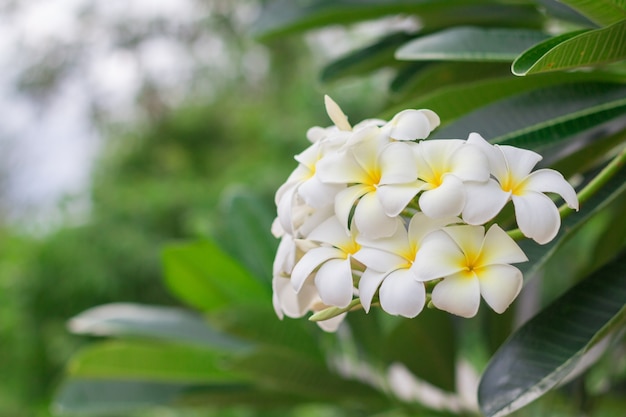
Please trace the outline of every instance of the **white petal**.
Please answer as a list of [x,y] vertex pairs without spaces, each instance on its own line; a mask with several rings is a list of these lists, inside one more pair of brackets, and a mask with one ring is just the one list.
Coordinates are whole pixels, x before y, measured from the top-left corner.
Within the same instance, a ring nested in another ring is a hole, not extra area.
[[466,143],[457,149],[452,156],[451,161],[451,171],[456,176],[463,181],[478,181],[483,182],[488,180],[490,175],[489,163],[486,156],[479,147]]
[[[384,147],[379,156],[379,164],[382,174],[379,184],[393,184],[414,182],[418,177],[417,167],[412,148],[408,143],[394,142]],[[411,144],[416,146],[416,144]]]
[[510,175],[516,180],[520,181],[530,173],[534,167],[542,158],[542,156],[532,151],[511,146],[504,145],[500,146],[496,146],[502,151],[506,159]]
[[505,264],[518,263],[528,261],[528,258],[514,240],[503,230],[497,224],[493,224],[486,233],[481,251],[480,260],[480,265]]
[[480,287],[478,279],[456,274],[448,277],[436,285],[432,292],[432,301],[435,306],[440,309],[462,317],[470,318],[477,314],[480,303]]
[[330,184],[321,182],[317,176],[314,176],[301,184],[298,189],[298,193],[306,204],[314,208],[324,207],[334,202],[334,199],[337,194],[346,187],[344,184]]
[[443,180],[440,186],[434,189],[423,192],[419,199],[419,206],[423,213],[432,218],[439,218],[459,215],[461,213],[465,203],[465,190],[462,181],[453,175],[448,174],[444,176]]
[[525,181],[525,188],[529,190],[543,192],[551,192],[559,194],[563,198],[570,208],[578,210],[579,206],[577,195],[574,189],[564,178],[559,172],[549,169],[540,169],[530,174]]
[[300,237],[304,237],[309,236],[310,232],[326,220],[334,215],[334,204],[331,204],[325,207],[318,208],[308,213],[308,214],[302,221],[298,228],[298,232],[300,233]]
[[327,320],[321,321],[316,322],[319,327],[323,330],[327,332],[336,332],[339,327],[348,313],[344,313],[337,316],[331,318]]
[[294,159],[309,169],[312,169],[321,157],[321,152],[320,143],[316,142],[311,145],[306,149],[300,153],[295,156]]
[[416,195],[423,185],[422,181],[415,181],[415,182],[404,184],[393,184],[380,186],[377,190],[376,194],[383,208],[386,215],[390,217],[396,217],[404,210]]
[[281,239],[277,249],[273,265],[273,275],[290,275],[294,266],[296,254],[296,247],[292,236],[286,233]]
[[286,189],[277,203],[277,216],[281,226],[283,230],[287,233],[294,234],[294,223],[293,216],[294,204],[296,200],[297,192],[297,187],[291,187],[293,188]]
[[342,152],[337,152],[323,157],[316,165],[316,174],[321,182],[336,184],[359,183],[365,183],[369,178],[367,172],[361,167],[350,153]]
[[311,304],[317,297],[317,290],[312,284],[306,283],[302,288],[300,292],[296,293],[289,279],[280,277],[274,277],[273,284],[274,297],[273,297],[275,310],[280,309],[281,314],[278,316],[282,318],[282,312],[289,317],[295,318],[302,317],[308,311]]
[[348,221],[354,205],[358,199],[368,192],[369,186],[358,184],[349,187],[339,192],[335,198],[335,213],[343,226],[348,230]]
[[353,255],[354,258],[363,264],[368,268],[380,272],[387,272],[393,269],[396,269],[401,266],[406,264],[408,261],[401,256],[392,252],[371,247],[363,247]]
[[325,304],[342,308],[348,306],[352,299],[353,294],[352,271],[351,273],[350,259],[333,259],[326,262],[320,267],[315,276],[314,281],[321,299]]
[[461,225],[457,226],[450,226],[443,229],[453,240],[464,254],[466,259],[474,260],[480,254],[484,239],[485,234],[484,227],[480,226]]
[[346,233],[345,227],[340,222],[336,216],[332,216],[317,227],[308,235],[308,239],[319,242],[324,242],[337,247],[343,246],[351,243],[352,238],[350,234]]
[[391,273],[386,277],[381,286],[379,292],[381,306],[387,313],[412,318],[418,315],[423,309],[425,302],[425,291],[424,284],[415,280],[414,274],[409,269],[401,269]]
[[425,236],[432,232],[440,229],[448,225],[456,223],[460,221],[457,217],[444,217],[437,219],[432,219],[420,212],[416,212],[413,216],[410,221],[408,229],[408,237],[409,243],[417,252]]
[[369,172],[377,167],[380,154],[385,146],[389,145],[389,141],[381,133],[380,129],[375,126],[371,126],[366,129],[354,134],[347,145],[347,152],[351,154],[355,160],[361,167],[364,172]]
[[354,222],[360,233],[369,238],[373,239],[383,237],[390,236],[396,231],[398,224],[394,218],[386,215],[384,209],[375,193],[372,192],[365,195],[359,200],[354,213]]
[[480,148],[483,153],[488,159],[490,170],[496,178],[503,178],[507,173],[507,166],[505,156],[500,148],[489,143],[477,133],[470,133],[467,143]]
[[465,222],[472,225],[481,225],[494,218],[502,209],[508,201],[511,193],[503,191],[498,183],[494,179],[490,179],[486,182],[465,182],[464,185],[466,193],[466,199],[462,214],[462,217]]
[[435,140],[428,140],[420,142],[419,146],[422,157],[435,171],[444,172],[449,172],[451,161],[454,154],[458,149],[465,145],[464,141],[456,139],[437,139]]
[[513,195],[512,198],[514,204],[517,223],[519,228],[524,235],[531,238],[540,244],[545,244],[552,240],[558,232],[561,222],[558,210],[550,198],[543,194],[538,192],[527,192],[522,196]]
[[313,143],[318,142],[325,138],[330,132],[330,128],[323,128],[318,126],[314,126],[314,127],[309,128],[306,133],[306,136],[309,141]]
[[392,139],[399,140],[406,140],[425,139],[436,126],[431,126],[431,122],[438,122],[438,116],[436,120],[434,112],[426,113],[422,111],[409,109],[402,111],[395,115],[385,128],[389,131],[389,135]]
[[291,276],[291,282],[295,291],[299,292],[306,280],[311,274],[317,268],[322,264],[332,259],[340,258],[344,258],[345,256],[342,251],[335,248],[327,247],[318,247],[310,250],[297,262],[293,269]]
[[418,280],[422,281],[426,281],[444,277],[456,273],[465,267],[465,256],[461,250],[451,237],[447,233],[442,230],[438,230],[427,235],[422,242],[421,247],[418,252],[414,263],[412,267]]
[[515,267],[508,265],[492,265],[486,268],[482,268],[477,271],[480,285],[480,291],[487,304],[495,311],[500,314],[504,312],[518,295],[523,285],[522,273]]
[[369,312],[371,306],[371,302],[373,297],[378,289],[379,285],[387,275],[387,272],[379,272],[368,268],[362,275],[359,282],[359,293],[360,301],[365,311]]
[[341,130],[346,131],[350,131],[352,128],[348,121],[347,116],[343,112],[336,102],[331,99],[328,95],[324,96],[326,110],[328,115],[335,125]]

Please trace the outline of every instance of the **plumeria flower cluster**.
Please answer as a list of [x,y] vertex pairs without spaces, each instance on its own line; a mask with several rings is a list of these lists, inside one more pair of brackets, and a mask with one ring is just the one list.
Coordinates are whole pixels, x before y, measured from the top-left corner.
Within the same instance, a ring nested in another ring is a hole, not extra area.
[[326,110],[334,126],[310,128],[306,134],[311,146],[295,157],[298,165],[276,194],[277,216],[272,228],[274,235],[281,239],[273,267],[273,305],[278,316],[300,317],[310,312],[322,312],[334,307],[341,312],[317,323],[328,332],[336,330],[349,308],[359,304],[368,312],[374,303],[390,314],[412,318],[418,315],[426,304],[462,317],[473,317],[477,312],[482,298],[496,312],[503,313],[520,292],[523,283],[522,274],[513,264],[527,261],[527,257],[512,238],[497,224],[486,227],[508,202],[512,201],[519,230],[541,245],[551,241],[560,229],[559,210],[546,192],[559,194],[571,209],[579,209],[576,192],[560,173],[549,169],[532,170],[542,157],[534,152],[510,146],[492,145],[475,132],[466,139],[426,139],[440,123],[439,117],[430,110],[403,110],[389,121],[369,119],[352,126],[338,105],[326,95]]

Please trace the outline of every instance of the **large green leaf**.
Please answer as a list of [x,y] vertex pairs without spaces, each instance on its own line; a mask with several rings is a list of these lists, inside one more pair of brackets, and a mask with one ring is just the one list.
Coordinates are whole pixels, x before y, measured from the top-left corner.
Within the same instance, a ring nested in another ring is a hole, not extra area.
[[173,293],[192,306],[207,311],[234,304],[259,304],[270,303],[269,291],[243,267],[213,243],[208,241],[197,242],[197,243],[174,245],[166,247],[163,252],[163,259],[166,282]]
[[229,383],[241,381],[242,377],[224,368],[224,361],[228,354],[202,348],[184,345],[142,341],[109,341],[94,344],[85,348],[73,357],[68,367],[69,374],[74,377],[85,378],[119,379],[187,383]]
[[132,412],[151,406],[168,404],[175,400],[188,386],[184,384],[137,381],[72,379],[63,383],[56,395],[52,407],[55,413],[62,415],[104,415],[108,416],[117,415],[127,415]]
[[334,81],[341,78],[369,73],[375,70],[392,65],[396,66],[401,65],[394,58],[394,52],[397,47],[416,36],[403,32],[397,32],[385,36],[370,45],[352,52],[330,63],[322,70],[321,79],[324,82]]
[[241,358],[233,363],[233,369],[246,374],[256,381],[259,386],[285,393],[300,395],[315,401],[333,401],[341,404],[358,402],[365,410],[369,407],[379,407],[387,403],[383,395],[371,387],[360,382],[354,377],[345,379],[330,371],[326,366],[290,350],[275,348],[271,349],[261,349]]
[[626,2],[623,0],[560,0],[561,2],[566,4],[600,25],[610,25],[626,18]]
[[512,72],[517,75],[523,75],[597,65],[626,59],[626,20],[622,20],[608,27],[594,30],[573,32],[552,38],[538,44],[522,53],[512,64]]
[[478,132],[486,138],[495,142],[501,142],[532,149],[537,149],[567,139],[571,136],[625,114],[626,86],[619,84],[599,82],[586,82],[553,86],[537,89],[502,100],[483,107],[434,132],[432,136],[436,138],[466,138],[469,132]]
[[219,235],[216,241],[220,242],[220,246],[240,262],[257,277],[269,285],[272,275],[272,265],[278,242],[269,231],[275,215],[275,208],[271,199],[263,200],[252,191],[245,188],[234,188],[225,193],[220,200],[219,212],[223,220],[216,226]]
[[539,31],[527,29],[505,28],[454,27],[412,40],[400,47],[395,54],[397,60],[438,60],[492,62],[512,62],[519,54],[533,45],[546,39],[548,35]]
[[626,265],[621,257],[602,268],[574,287],[548,307],[540,312],[515,333],[494,355],[482,377],[478,394],[482,412],[489,417],[506,415],[522,407],[554,387],[576,369],[587,352],[609,333],[623,328],[626,318]]
[[[418,80],[420,85],[443,83],[448,82],[443,87],[417,98],[405,101],[384,112],[382,118],[389,118],[399,111],[408,108],[426,108],[431,109],[439,115],[443,126],[449,125],[457,119],[471,112],[501,100],[527,92],[568,83],[601,80],[611,81],[619,78],[612,74],[604,73],[586,73],[542,74],[532,77],[518,77],[508,76],[468,82],[459,85],[453,84],[463,70],[464,63],[447,63],[440,67],[432,67],[432,76],[427,74],[430,70],[423,71],[425,81]],[[499,103],[481,113],[480,116],[470,120],[466,123],[459,121],[454,134],[463,134],[462,131],[467,129],[478,130],[484,125],[488,127],[494,118],[490,116],[500,105]],[[440,137],[446,137],[439,134],[443,127],[436,130],[433,134]],[[512,119],[508,114],[503,121],[496,122],[503,123]],[[506,129],[499,129],[500,134],[508,133]],[[481,64],[474,64],[469,71],[476,66]]]
[[527,25],[536,26],[542,18],[533,5],[512,5],[502,4],[496,0],[452,0],[444,2],[436,0],[315,0],[304,2],[289,0],[274,0],[267,3],[253,28],[253,32],[259,37],[265,39],[333,24],[344,24],[378,18],[391,14],[414,14],[419,16],[426,28],[439,28],[463,22],[467,24],[482,24],[495,23],[501,25]]
[[271,307],[271,301],[262,306],[237,306],[212,312],[208,318],[213,325],[224,333],[238,337],[242,339],[268,346],[291,349],[321,362],[324,360],[318,341],[315,336],[319,330],[315,324],[302,319],[295,319],[286,318],[281,321]]
[[183,343],[188,343],[216,347],[226,349],[233,349],[242,346],[242,342],[237,341],[230,337],[219,333],[212,329],[202,317],[194,313],[178,308],[158,306],[152,306],[128,303],[112,303],[89,309],[72,318],[68,325],[72,332],[80,334],[103,336],[146,338],[151,338]]

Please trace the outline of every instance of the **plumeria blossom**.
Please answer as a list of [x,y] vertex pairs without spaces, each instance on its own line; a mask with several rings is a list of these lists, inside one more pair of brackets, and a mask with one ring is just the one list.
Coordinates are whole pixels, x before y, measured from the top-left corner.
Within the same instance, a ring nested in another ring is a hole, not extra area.
[[353,147],[343,152],[330,155],[319,162],[319,177],[322,182],[334,184],[350,184],[347,188],[339,192],[335,198],[335,213],[344,227],[348,228],[348,221],[354,207],[354,223],[361,233],[374,238],[388,236],[395,232],[397,224],[395,218],[408,204],[421,188],[422,182],[418,180],[417,166],[414,161],[412,147],[417,146],[413,143],[394,142],[388,143],[377,127],[373,126],[361,132]]
[[368,312],[377,302],[386,313],[413,318],[427,305],[464,317],[473,317],[477,312],[482,298],[495,312],[502,313],[514,301],[523,284],[522,273],[513,264],[528,260],[519,247],[499,225],[493,223],[486,233],[484,224],[493,219],[509,201],[513,201],[518,225],[523,234],[543,244],[554,238],[560,225],[559,211],[545,192],[557,193],[573,208],[578,208],[578,200],[573,189],[557,171],[546,169],[532,170],[542,157],[534,152],[513,147],[492,145],[473,132],[468,139],[428,139],[430,134],[441,122],[432,110],[401,110],[390,120],[368,119],[352,125],[337,103],[325,96],[325,105],[333,126],[310,128],[306,134],[310,146],[294,157],[299,164],[276,193],[277,217],[272,226],[272,233],[281,240],[275,258],[272,283],[274,309],[279,317],[301,317],[311,312],[325,312],[314,318],[325,331],[336,331],[349,309],[362,307]]
[[379,297],[382,309],[391,314],[412,318],[420,313],[425,303],[425,288],[423,283],[418,281],[413,266],[422,241],[428,234],[445,226],[460,221],[458,218],[444,218],[433,220],[418,212],[411,219],[407,229],[401,223],[395,233],[388,238],[373,240],[360,237],[356,239],[361,245],[361,249],[353,256],[367,267],[360,280],[359,285],[360,300],[366,312],[370,309],[372,299],[379,287]]
[[466,199],[465,181],[486,182],[489,178],[489,171],[486,157],[480,149],[461,140],[449,140],[433,140],[420,142],[416,149],[416,159],[415,163],[418,169],[420,179],[424,181],[423,192],[419,199],[420,209],[427,215],[434,218],[439,217],[456,216],[462,213]]
[[307,238],[312,241],[317,242],[321,245],[306,252],[294,267],[291,273],[291,282],[295,291],[300,292],[307,281],[313,280],[322,301],[326,304],[344,308],[351,302],[354,292],[352,264],[352,255],[358,251],[360,247],[356,241],[357,229],[353,227],[348,235],[336,217],[332,217],[321,224],[309,234]]
[[483,184],[471,184],[470,197],[464,209],[463,219],[470,224],[482,224],[491,219],[499,212],[510,198],[513,202],[518,226],[523,234],[541,244],[551,241],[556,235],[560,227],[560,216],[554,202],[543,193],[552,192],[561,196],[570,208],[578,210],[578,200],[574,189],[559,172],[551,169],[541,169],[531,172],[537,163],[542,159],[541,155],[531,151],[509,146],[491,145],[477,133],[472,133],[467,142],[481,148],[488,159],[491,172],[495,179]]
[[527,261],[527,257],[515,242],[497,225],[493,225],[485,235],[483,226],[460,225],[447,227],[426,236],[417,255],[415,263],[415,271],[420,282],[444,278],[434,286],[432,293],[432,301],[435,307],[463,317],[472,317],[478,312],[481,295],[492,309],[498,313],[504,312],[521,290],[523,282],[521,270],[509,264]]

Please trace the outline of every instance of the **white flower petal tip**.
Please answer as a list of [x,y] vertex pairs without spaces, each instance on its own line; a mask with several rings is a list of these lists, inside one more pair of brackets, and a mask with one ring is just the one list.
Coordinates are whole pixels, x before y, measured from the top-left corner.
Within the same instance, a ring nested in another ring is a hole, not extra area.
[[324,96],[326,110],[328,115],[333,122],[339,130],[346,131],[351,131],[352,129],[351,125],[349,124],[347,116],[343,112],[337,103],[333,100],[327,95]]
[[436,113],[430,110],[415,110],[409,109],[397,113],[386,126],[391,138],[397,140],[409,140],[424,139],[440,124],[440,120]]

